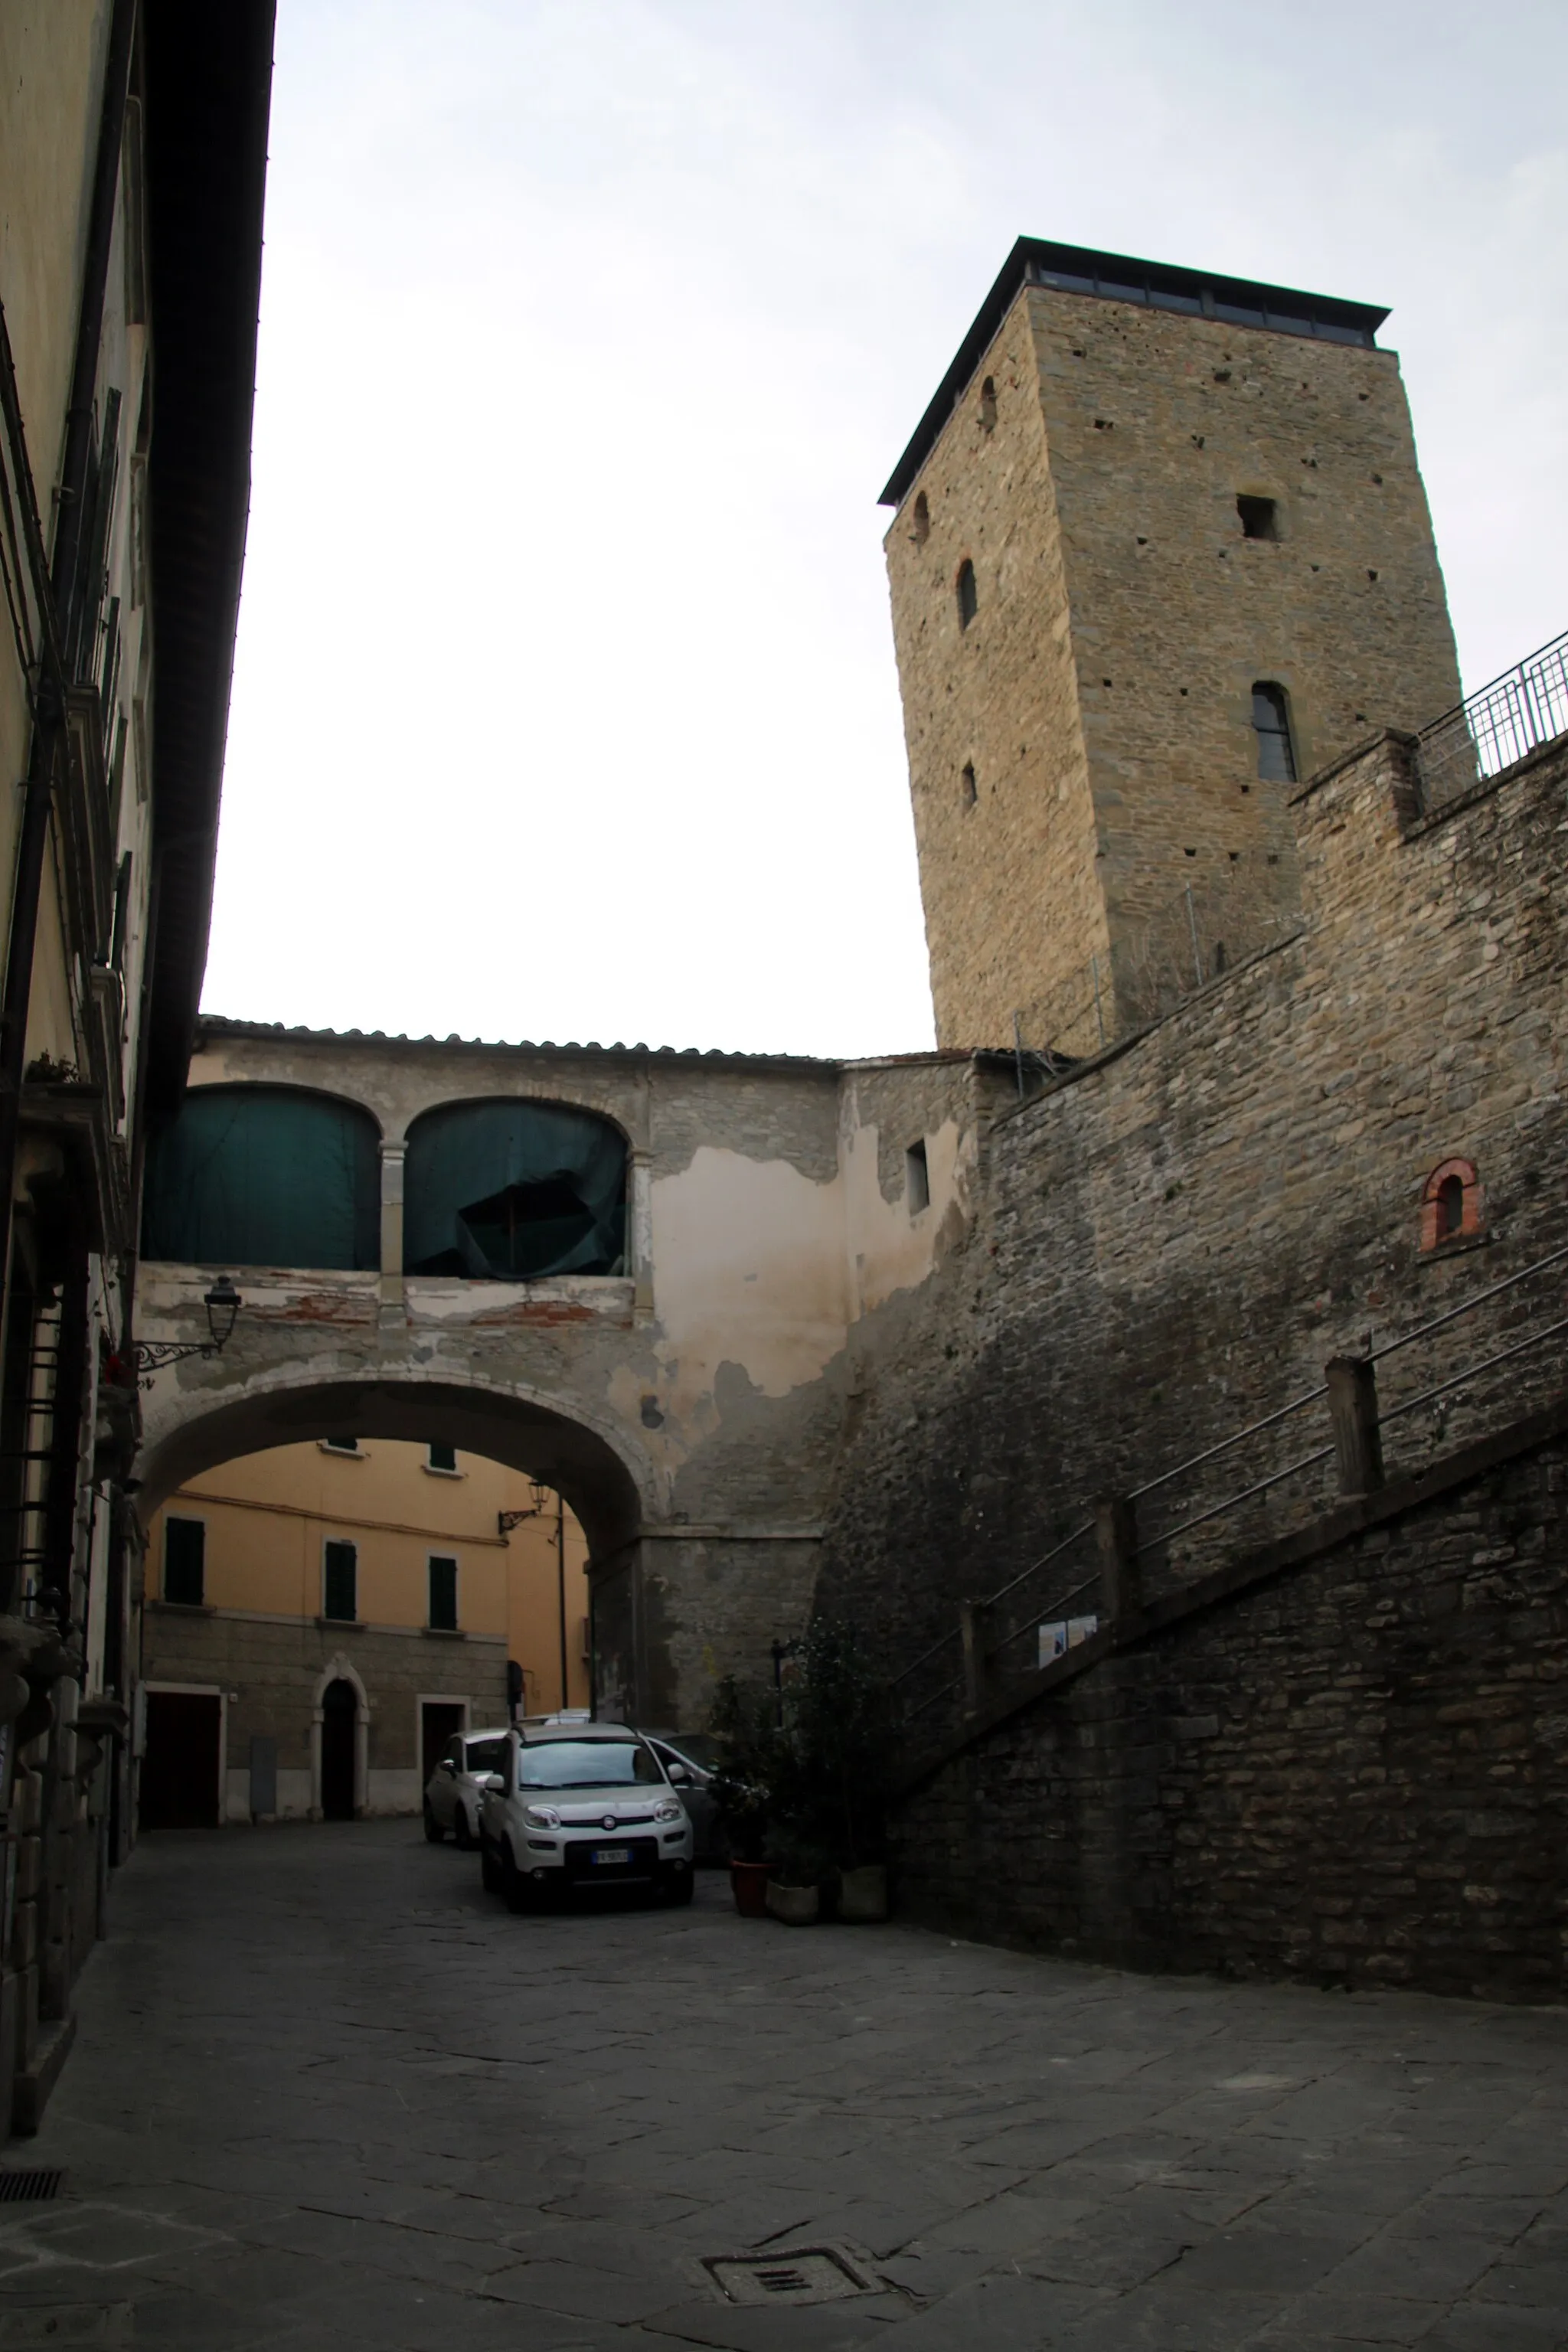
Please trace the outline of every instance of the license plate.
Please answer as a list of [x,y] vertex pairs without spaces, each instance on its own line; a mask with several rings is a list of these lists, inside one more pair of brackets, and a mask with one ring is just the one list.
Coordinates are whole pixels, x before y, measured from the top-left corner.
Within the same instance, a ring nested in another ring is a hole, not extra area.
[[593,1865],[606,1866],[626,1866],[631,1859],[630,1848],[622,1846],[592,1850],[590,1859]]

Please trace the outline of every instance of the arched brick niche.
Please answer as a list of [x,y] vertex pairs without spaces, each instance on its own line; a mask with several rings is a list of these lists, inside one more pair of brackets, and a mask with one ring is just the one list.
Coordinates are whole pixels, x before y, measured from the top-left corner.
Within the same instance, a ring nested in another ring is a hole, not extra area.
[[1440,1163],[1426,1179],[1422,1196],[1421,1251],[1426,1254],[1458,1241],[1478,1237],[1483,1230],[1483,1207],[1481,1188],[1475,1164],[1466,1160],[1454,1157]]

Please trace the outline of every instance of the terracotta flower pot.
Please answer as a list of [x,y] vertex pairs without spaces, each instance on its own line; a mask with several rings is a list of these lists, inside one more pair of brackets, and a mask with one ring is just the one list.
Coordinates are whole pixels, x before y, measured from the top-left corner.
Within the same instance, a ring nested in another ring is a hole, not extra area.
[[816,1886],[784,1886],[769,1879],[765,1892],[766,1909],[772,1916],[784,1924],[802,1925],[814,1923],[818,1917],[820,1906],[820,1889]]
[[839,1919],[847,1923],[868,1923],[885,1921],[889,1915],[888,1871],[884,1865],[864,1865],[839,1873],[837,1911]]
[[766,1895],[769,1870],[768,1864],[732,1859],[730,1864],[730,1877],[737,1912],[743,1917],[761,1918],[767,1916]]

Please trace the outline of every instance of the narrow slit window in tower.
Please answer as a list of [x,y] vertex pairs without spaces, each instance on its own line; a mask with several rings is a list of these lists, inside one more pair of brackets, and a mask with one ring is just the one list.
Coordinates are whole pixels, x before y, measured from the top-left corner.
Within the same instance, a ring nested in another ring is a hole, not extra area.
[[906,1185],[909,1213],[912,1216],[920,1213],[930,1205],[929,1170],[926,1141],[923,1138],[906,1150]]
[[962,805],[967,810],[974,805],[977,796],[977,785],[975,769],[973,762],[967,762],[962,771],[961,784]]
[[1258,777],[1265,781],[1294,782],[1298,776],[1292,744],[1288,699],[1284,688],[1273,681],[1257,681],[1252,687],[1252,722],[1257,736]]
[[961,565],[957,575],[956,593],[961,628],[966,629],[975,616],[977,610],[977,591],[974,571],[972,562],[966,558]]

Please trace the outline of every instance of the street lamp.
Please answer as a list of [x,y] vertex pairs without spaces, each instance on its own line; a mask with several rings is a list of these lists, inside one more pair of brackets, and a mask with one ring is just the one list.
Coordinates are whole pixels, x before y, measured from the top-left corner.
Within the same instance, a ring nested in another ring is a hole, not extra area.
[[[555,1539],[557,1559],[560,1706],[564,1711],[569,1702],[568,1645],[564,1564],[564,1508],[563,1496],[557,1490],[553,1496],[555,1507]],[[529,1520],[546,1516],[552,1491],[540,1479],[530,1480],[531,1507],[498,1511],[498,1532],[503,1541],[512,1528]]]
[[221,1354],[232,1335],[243,1300],[226,1272],[219,1276],[204,1298],[210,1336],[205,1341],[135,1341],[130,1353],[141,1387],[151,1387],[152,1375],[170,1363],[195,1356],[210,1359]]

